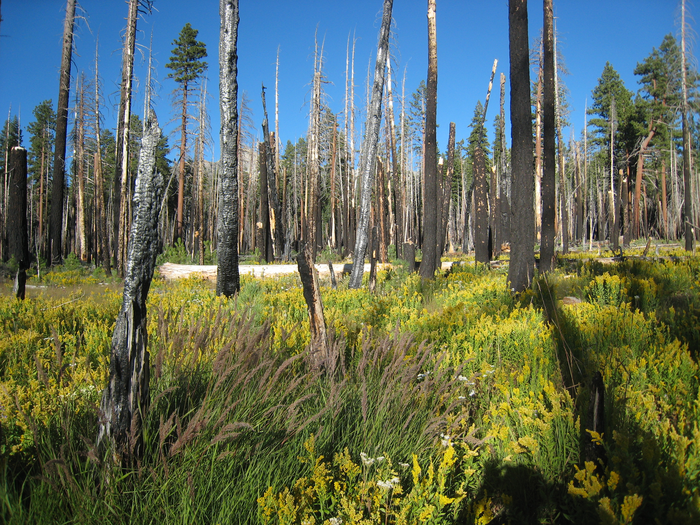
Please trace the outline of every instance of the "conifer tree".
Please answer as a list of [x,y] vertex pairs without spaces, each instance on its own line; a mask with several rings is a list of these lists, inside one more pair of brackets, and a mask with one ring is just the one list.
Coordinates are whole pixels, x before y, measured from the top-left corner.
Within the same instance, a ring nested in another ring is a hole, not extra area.
[[188,101],[202,76],[208,65],[203,59],[207,56],[206,45],[202,42],[197,40],[198,32],[188,22],[181,31],[178,38],[172,42],[174,46],[170,60],[165,66],[173,71],[167,75],[180,85],[176,91],[177,98],[176,103],[181,109],[179,170],[178,177],[178,195],[176,233],[175,239],[183,238],[183,221],[185,178],[185,163],[187,151],[187,125],[189,117],[188,110]]

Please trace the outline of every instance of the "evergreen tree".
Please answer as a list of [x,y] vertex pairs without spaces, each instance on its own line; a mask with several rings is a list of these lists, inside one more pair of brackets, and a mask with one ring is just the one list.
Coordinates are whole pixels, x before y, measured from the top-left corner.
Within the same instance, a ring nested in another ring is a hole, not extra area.
[[615,104],[616,122],[615,145],[629,145],[627,139],[629,135],[628,131],[630,122],[629,120],[633,113],[632,93],[625,87],[624,83],[617,72],[608,61],[597,84],[592,93],[593,103],[586,113],[596,116],[588,121],[588,126],[593,126],[593,130],[590,136],[593,143],[604,149],[609,149],[610,137],[611,105],[614,96]]
[[192,98],[192,94],[208,65],[203,59],[207,57],[206,46],[203,42],[197,40],[198,30],[193,29],[188,22],[180,32],[178,39],[173,41],[174,46],[170,60],[165,66],[173,71],[167,75],[174,80],[180,87],[176,90],[177,98],[176,103],[181,109],[181,121],[180,130],[181,136],[179,162],[178,185],[178,197],[176,235],[176,239],[181,238],[183,234],[184,191],[185,187],[185,162],[187,151],[187,124],[189,116],[188,111],[188,100]]
[[52,155],[55,131],[56,117],[51,100],[45,100],[35,107],[32,113],[35,120],[28,125],[27,130],[30,135],[29,139],[30,143],[28,154],[28,172],[30,179],[38,181],[41,173],[46,173]]

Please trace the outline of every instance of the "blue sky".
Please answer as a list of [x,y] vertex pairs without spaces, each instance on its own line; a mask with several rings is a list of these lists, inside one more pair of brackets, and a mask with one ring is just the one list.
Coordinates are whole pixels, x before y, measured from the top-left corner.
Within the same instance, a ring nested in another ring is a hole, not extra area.
[[[280,49],[280,133],[283,143],[306,135],[310,79],[313,73],[314,33],[324,42],[326,91],[332,111],[343,112],[344,102],[346,48],[349,36],[356,38],[355,62],[356,106],[364,106],[368,63],[373,65],[382,8],[382,0],[303,0],[296,2],[277,0],[241,0],[239,35],[239,92],[246,90],[253,110],[256,132],[260,134],[262,115],[260,96],[261,83],[268,87],[267,100],[271,121],[274,117],[275,59]],[[578,137],[584,125],[584,108],[607,60],[620,73],[628,89],[636,93],[638,86],[633,70],[669,32],[678,35],[679,0],[555,0],[554,5],[560,49],[570,74],[563,79],[569,89],[570,120]],[[509,77],[507,0],[437,0],[438,71],[438,144],[444,149],[450,120],[456,122],[457,140],[467,137],[476,102],[484,100],[493,61],[498,58],[497,79],[501,71]],[[23,128],[32,120],[31,110],[44,99],[56,101],[65,0],[5,0],[2,4],[3,21],[0,30],[0,116],[3,123],[9,111],[20,116]],[[199,31],[199,39],[207,44],[209,104],[213,143],[207,157],[219,159],[218,58],[219,13],[217,0],[154,0],[155,12],[139,20],[137,45],[147,47],[152,34],[156,80],[160,83],[155,111],[167,134],[176,128],[170,94],[176,84],[166,76],[172,43],[187,21]],[[121,37],[128,6],[124,0],[82,0],[75,42],[73,79],[80,70],[93,77],[95,41],[99,35],[100,70],[103,86],[104,125],[114,128],[120,75]],[[427,74],[427,1],[394,0],[394,25],[392,46],[397,68],[398,95],[405,70],[407,98]],[[133,112],[142,114],[147,57],[146,51],[136,59]],[[542,2],[529,1],[530,42],[534,41],[542,26]],[[487,117],[489,128],[498,109],[498,86],[496,80]],[[506,84],[506,115],[509,92]],[[691,4],[690,16],[697,11]]]

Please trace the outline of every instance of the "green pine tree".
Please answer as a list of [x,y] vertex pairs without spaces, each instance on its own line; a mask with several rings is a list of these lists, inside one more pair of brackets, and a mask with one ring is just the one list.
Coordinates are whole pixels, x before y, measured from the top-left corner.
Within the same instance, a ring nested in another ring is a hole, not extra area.
[[173,71],[167,77],[174,79],[179,86],[176,91],[177,99],[175,103],[181,107],[181,121],[180,130],[181,134],[178,181],[178,198],[176,232],[175,239],[182,238],[185,179],[185,162],[187,151],[187,123],[189,118],[188,111],[188,101],[207,68],[207,62],[201,60],[207,57],[206,45],[202,42],[197,40],[198,30],[193,29],[188,22],[180,32],[178,39],[173,41],[174,46],[170,60],[165,66]]

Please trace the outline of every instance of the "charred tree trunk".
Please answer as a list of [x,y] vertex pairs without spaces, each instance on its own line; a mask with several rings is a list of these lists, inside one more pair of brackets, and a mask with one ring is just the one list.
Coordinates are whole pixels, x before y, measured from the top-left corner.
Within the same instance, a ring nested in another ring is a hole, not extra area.
[[363,146],[360,164],[362,192],[361,197],[361,207],[354,248],[353,264],[348,288],[359,288],[362,283],[362,276],[364,269],[364,259],[368,244],[369,224],[372,190],[381,119],[381,107],[386,63],[388,55],[390,29],[393,0],[384,0],[384,7],[377,52],[371,100],[367,118],[365,142]]
[[134,199],[134,211],[129,244],[122,307],[118,315],[111,345],[110,372],[109,383],[104,391],[101,404],[102,418],[99,425],[98,443],[103,439],[108,439],[112,446],[112,452],[117,464],[128,463],[142,455],[142,425],[150,402],[149,389],[149,355],[147,347],[147,328],[146,301],[154,270],[157,256],[159,211],[163,188],[162,175],[156,171],[155,154],[161,131],[156,120],[155,114],[151,112],[142,141]]
[[450,122],[449,129],[446,167],[442,190],[442,200],[441,204],[442,208],[441,222],[438,236],[437,257],[436,263],[439,267],[440,258],[444,252],[448,226],[450,222],[450,214],[452,198],[452,181],[454,169],[454,155],[456,126],[454,122]]
[[500,83],[500,138],[500,182],[499,191],[500,195],[499,202],[500,200],[499,208],[501,217],[500,234],[502,242],[507,243],[511,243],[510,230],[510,212],[508,184],[510,176],[506,170],[507,165],[506,154],[505,121],[504,100],[505,102],[505,87],[506,79],[505,75],[501,72]]
[[542,219],[541,236],[540,263],[539,269],[544,273],[553,270],[554,252],[555,248],[556,196],[556,102],[554,59],[553,15],[552,0],[544,0],[544,44],[544,55],[543,116],[543,171],[541,189],[542,199],[542,208],[541,215]]
[[22,301],[25,297],[26,271],[29,267],[30,258],[29,252],[26,208],[27,204],[27,150],[19,146],[15,146],[11,149],[9,157],[9,176],[8,193],[9,198],[7,210],[6,234],[10,256],[18,263],[18,270],[14,281],[13,294]]
[[309,347],[309,356],[311,365],[315,368],[322,368],[329,372],[333,370],[335,362],[334,356],[331,355],[330,346],[328,340],[323,308],[317,274],[313,265],[311,250],[307,243],[297,257],[299,271],[302,284],[304,297],[307,304],[310,325],[311,339]]
[[51,210],[50,238],[51,265],[60,264],[62,259],[62,235],[64,195],[65,158],[67,137],[68,109],[73,36],[73,28],[75,16],[76,0],[67,0],[66,9],[66,15],[64,25],[62,58],[61,63],[59,91],[56,118],[56,133],[54,157]]
[[534,270],[534,218],[533,195],[534,191],[533,168],[533,150],[530,93],[529,54],[527,0],[509,0],[509,19],[511,106],[512,162],[511,240],[512,244],[508,277],[509,285],[514,292],[521,292],[530,285]]
[[267,186],[268,202],[271,231],[270,232],[274,241],[274,247],[275,257],[281,259],[283,255],[284,243],[284,233],[282,212],[277,190],[277,174],[276,157],[271,144],[265,98],[265,88],[263,84],[261,95],[264,115],[262,127],[263,131],[265,154],[265,166],[267,174]]
[[238,0],[220,0],[220,41],[219,50],[221,134],[221,170],[217,232],[218,239],[217,252],[218,267],[216,293],[228,297],[238,292],[240,288],[240,281],[238,263],[238,192],[237,127],[238,121],[237,100],[238,96],[237,73],[237,38],[239,18],[239,7]]
[[432,279],[435,273],[437,258],[436,254],[438,226],[437,221],[437,198],[438,194],[437,173],[437,157],[436,122],[437,100],[437,81],[438,77],[437,62],[436,21],[436,9],[435,0],[428,0],[428,69],[426,89],[426,105],[424,153],[425,173],[424,195],[423,240],[422,245],[423,255],[420,267],[420,274],[423,279]]
[[131,108],[131,100],[135,47],[139,0],[129,0],[129,6],[126,32],[122,57],[121,85],[120,90],[120,102],[119,106],[114,183],[114,200],[113,204],[114,230],[114,250],[116,262],[116,269],[119,276],[123,276],[126,259],[127,230],[125,209],[128,204],[127,174],[129,153],[129,139]]
[[474,163],[473,167],[474,175],[474,239],[475,261],[478,263],[488,264],[490,260],[490,254],[488,245],[489,233],[488,193],[487,188],[485,156],[481,147],[478,144],[474,152]]
[[264,143],[259,143],[259,160],[260,172],[259,186],[260,200],[260,210],[259,223],[261,227],[261,236],[259,240],[259,246],[261,255],[267,263],[274,262],[274,257],[271,230],[269,195],[268,191],[269,187],[267,165],[268,167],[268,160],[266,152],[267,149]]

